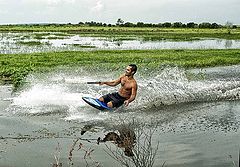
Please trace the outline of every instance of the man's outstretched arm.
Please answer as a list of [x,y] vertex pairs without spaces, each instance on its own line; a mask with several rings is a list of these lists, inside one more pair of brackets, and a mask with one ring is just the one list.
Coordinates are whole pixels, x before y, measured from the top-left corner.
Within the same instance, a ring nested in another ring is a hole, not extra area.
[[105,85],[103,84],[110,86],[115,86],[119,84],[120,84],[122,76],[117,79],[112,81],[102,82],[98,83],[101,85]]

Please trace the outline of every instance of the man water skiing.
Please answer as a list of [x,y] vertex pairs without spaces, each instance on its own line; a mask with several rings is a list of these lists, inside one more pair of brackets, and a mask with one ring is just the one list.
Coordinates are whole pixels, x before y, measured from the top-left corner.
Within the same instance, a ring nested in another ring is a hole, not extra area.
[[98,84],[102,85],[115,86],[119,84],[121,84],[121,86],[118,92],[110,93],[99,98],[99,100],[106,103],[108,107],[112,108],[116,107],[120,107],[122,104],[126,104],[124,105],[127,106],[135,99],[137,92],[137,83],[133,76],[136,72],[137,70],[137,66],[134,64],[129,64],[131,65],[127,66],[125,73],[115,80],[107,82],[101,82]]

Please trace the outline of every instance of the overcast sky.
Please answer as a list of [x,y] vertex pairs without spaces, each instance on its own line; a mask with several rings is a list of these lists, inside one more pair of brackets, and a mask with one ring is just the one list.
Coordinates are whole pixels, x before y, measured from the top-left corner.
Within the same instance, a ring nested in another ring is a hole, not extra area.
[[81,22],[92,21],[115,24],[118,18],[120,18],[126,22],[131,22],[135,23],[139,22],[152,23],[175,22],[180,22],[184,23],[193,22],[199,23],[204,22],[215,22],[220,24],[224,24],[228,21],[234,24],[240,24],[240,0],[0,0],[0,24],[31,23],[73,23],[73,24]]

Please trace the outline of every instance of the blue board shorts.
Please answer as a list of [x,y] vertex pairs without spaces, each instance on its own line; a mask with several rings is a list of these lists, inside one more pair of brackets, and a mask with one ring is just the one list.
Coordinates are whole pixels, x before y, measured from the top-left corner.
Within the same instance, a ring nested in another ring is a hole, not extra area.
[[111,101],[113,105],[113,107],[119,107],[123,104],[126,99],[127,101],[127,99],[121,96],[120,96],[118,92],[113,92],[115,93],[110,93],[103,96],[102,96],[104,100],[105,103],[107,103]]

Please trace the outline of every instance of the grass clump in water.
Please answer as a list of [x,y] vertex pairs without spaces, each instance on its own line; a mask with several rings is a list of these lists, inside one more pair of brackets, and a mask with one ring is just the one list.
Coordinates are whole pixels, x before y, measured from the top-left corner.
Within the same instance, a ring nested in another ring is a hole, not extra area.
[[7,78],[11,80],[15,87],[17,87],[22,84],[25,76],[32,72],[44,72],[49,71],[61,66],[78,67],[83,67],[88,69],[92,71],[107,70],[113,71],[118,70],[123,68],[130,63],[134,63],[138,65],[139,69],[156,69],[166,65],[183,67],[184,68],[196,68],[220,66],[234,65],[240,63],[240,49],[236,49],[220,50],[214,49],[216,50],[124,50],[118,51],[114,50],[98,51],[71,51],[59,52],[43,53],[21,54],[0,54],[0,79]]
[[39,41],[18,41],[17,44],[25,45],[32,46],[41,45],[43,44]]

